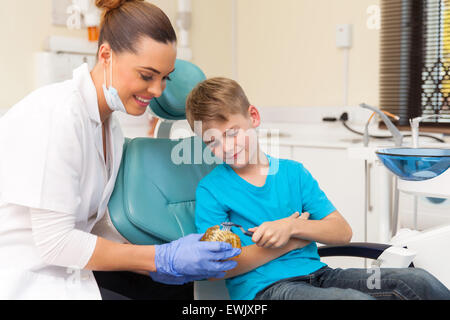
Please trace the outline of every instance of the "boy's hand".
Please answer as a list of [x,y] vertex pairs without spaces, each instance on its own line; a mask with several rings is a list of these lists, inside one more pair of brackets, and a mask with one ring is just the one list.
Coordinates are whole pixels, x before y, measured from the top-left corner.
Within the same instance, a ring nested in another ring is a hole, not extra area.
[[293,220],[298,218],[305,219],[309,219],[309,213],[305,212],[300,216],[299,212],[296,212],[290,216],[286,218],[261,224],[260,226],[248,229],[249,231],[254,232],[252,240],[257,246],[267,248],[280,248],[286,245],[289,240],[290,240],[292,232],[292,224]]

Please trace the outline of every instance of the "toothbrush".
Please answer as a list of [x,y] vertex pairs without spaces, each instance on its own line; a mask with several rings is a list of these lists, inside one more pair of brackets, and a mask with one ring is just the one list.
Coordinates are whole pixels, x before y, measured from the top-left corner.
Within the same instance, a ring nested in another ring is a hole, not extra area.
[[253,236],[253,232],[247,231],[240,225],[234,224],[236,223],[228,222],[223,222],[222,224],[221,222],[222,230],[225,231],[231,231],[231,227],[235,227],[240,228],[241,231],[246,235],[251,237]]

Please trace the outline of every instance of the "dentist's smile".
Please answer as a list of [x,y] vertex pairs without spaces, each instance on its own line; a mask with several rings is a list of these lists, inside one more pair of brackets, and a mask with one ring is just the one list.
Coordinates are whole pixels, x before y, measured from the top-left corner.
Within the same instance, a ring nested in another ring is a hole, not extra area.
[[134,95],[135,96],[133,96],[138,105],[143,107],[147,107],[149,105],[152,98],[150,97],[146,97]]

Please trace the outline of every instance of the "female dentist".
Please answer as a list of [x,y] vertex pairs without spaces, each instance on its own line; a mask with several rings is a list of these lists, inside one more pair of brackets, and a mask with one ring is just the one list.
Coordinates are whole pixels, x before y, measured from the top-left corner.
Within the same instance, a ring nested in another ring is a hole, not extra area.
[[147,273],[156,281],[168,284],[183,284],[195,280],[223,276],[224,272],[237,266],[234,261],[225,261],[241,252],[224,243],[199,241],[201,235],[191,235],[165,245],[149,246],[116,243],[90,233],[93,227],[103,216],[114,186],[121,159],[124,140],[113,112],[118,111],[138,116],[144,113],[151,99],[161,95],[174,68],[176,57],[176,35],[168,18],[159,8],[145,1],[131,0],[97,0],[96,5],[104,10],[99,42],[98,62],[90,73],[86,64],[74,70],[73,79],[41,88],[33,92],[14,106],[0,120],[0,299],[98,299],[103,298],[92,271],[112,271],[127,270]]

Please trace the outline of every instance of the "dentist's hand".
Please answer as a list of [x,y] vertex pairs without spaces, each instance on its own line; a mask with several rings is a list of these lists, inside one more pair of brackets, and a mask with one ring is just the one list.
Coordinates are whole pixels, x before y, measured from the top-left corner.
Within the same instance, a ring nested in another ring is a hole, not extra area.
[[238,265],[236,261],[223,261],[240,254],[242,250],[233,248],[230,244],[221,242],[213,242],[199,241],[203,234],[192,234],[166,244],[155,246],[155,258],[156,272],[149,275],[156,281],[171,284],[178,284],[198,280],[210,278],[221,278],[225,276],[225,272],[234,268]]
[[252,240],[257,246],[267,248],[280,248],[286,245],[291,238],[293,221],[298,218],[303,219],[309,219],[309,213],[305,212],[300,216],[299,212],[296,212],[290,216],[286,218],[274,221],[265,222],[258,227],[252,228],[248,230],[254,232]]

